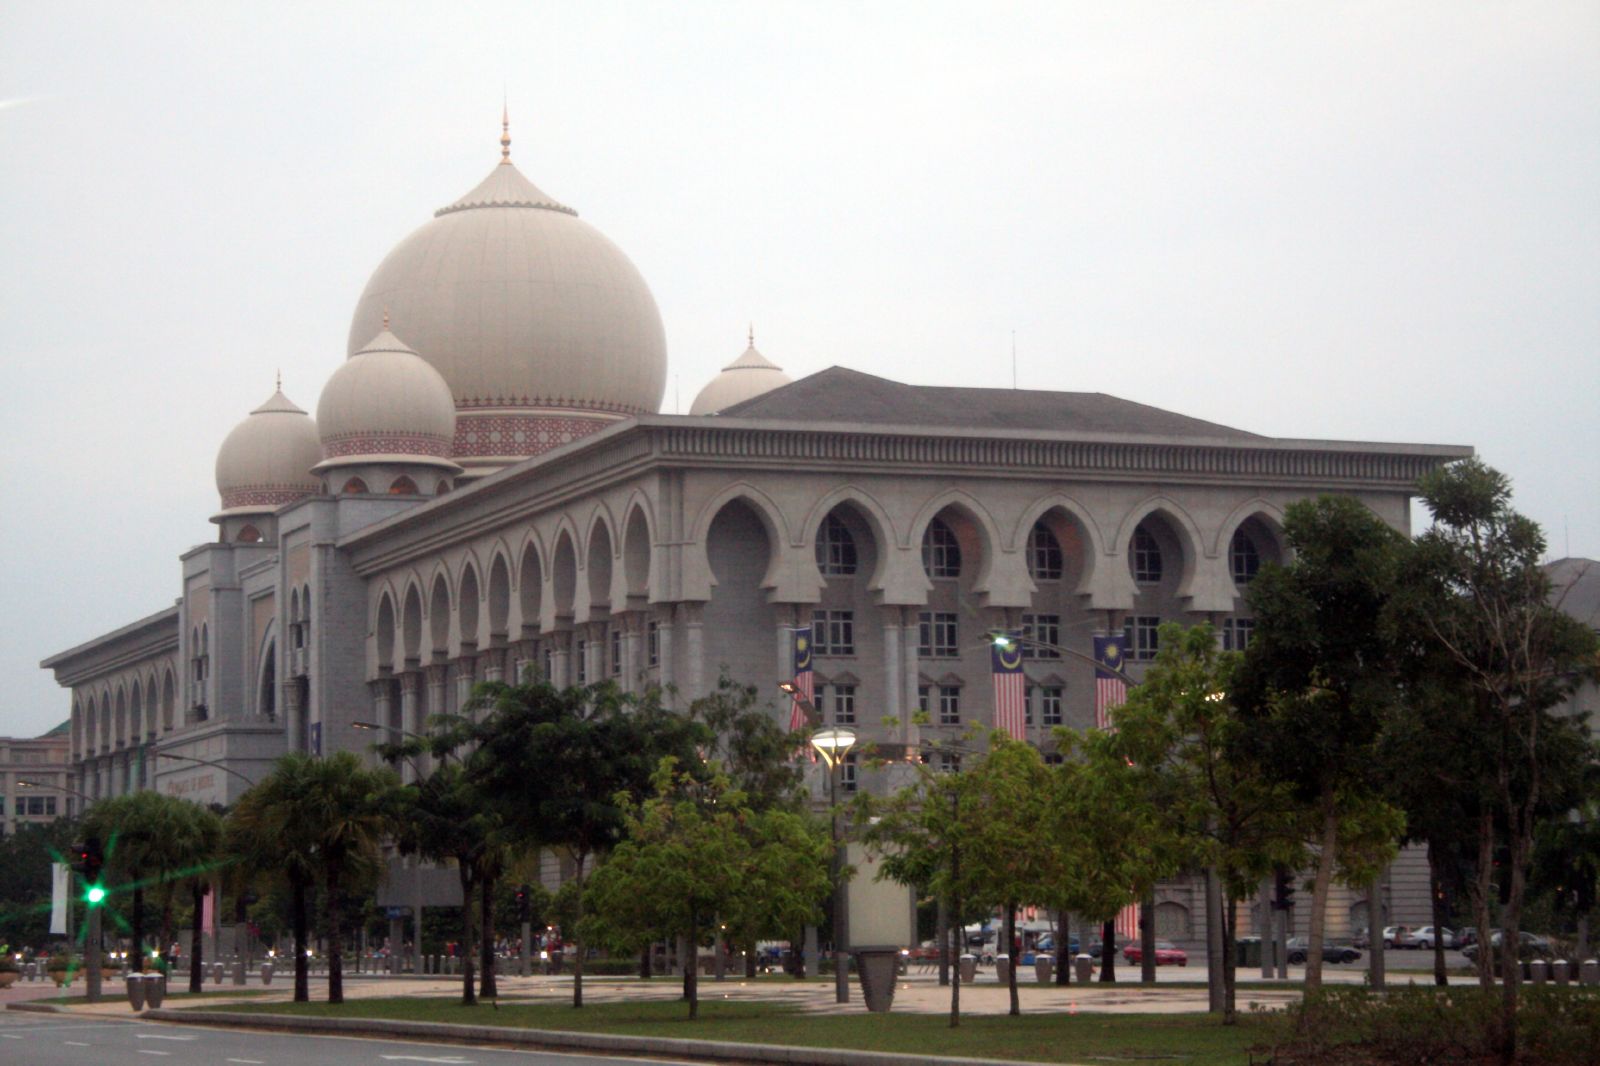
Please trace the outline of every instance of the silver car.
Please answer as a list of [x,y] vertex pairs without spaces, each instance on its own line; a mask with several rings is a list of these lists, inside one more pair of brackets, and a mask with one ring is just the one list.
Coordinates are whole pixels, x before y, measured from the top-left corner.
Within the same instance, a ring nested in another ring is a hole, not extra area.
[[1420,927],[1408,936],[1402,938],[1397,946],[1412,947],[1423,950],[1431,950],[1437,942],[1447,949],[1454,949],[1459,946],[1456,934],[1447,927],[1435,927],[1430,925]]

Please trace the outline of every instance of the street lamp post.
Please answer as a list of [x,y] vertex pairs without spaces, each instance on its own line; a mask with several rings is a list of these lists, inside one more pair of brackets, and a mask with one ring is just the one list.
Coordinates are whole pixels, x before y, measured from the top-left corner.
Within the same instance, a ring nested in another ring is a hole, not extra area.
[[833,902],[834,950],[836,1002],[841,1004],[849,1001],[847,950],[848,946],[848,922],[843,874],[845,864],[837,805],[837,794],[844,760],[858,738],[854,731],[842,728],[830,728],[818,732],[812,737],[811,744],[828,765],[830,772],[831,833],[834,845],[833,868],[834,879]]
[[219,762],[192,756],[184,755],[173,752],[159,752],[156,757],[209,766],[236,777],[245,782],[248,787],[253,787],[256,783],[252,778]]

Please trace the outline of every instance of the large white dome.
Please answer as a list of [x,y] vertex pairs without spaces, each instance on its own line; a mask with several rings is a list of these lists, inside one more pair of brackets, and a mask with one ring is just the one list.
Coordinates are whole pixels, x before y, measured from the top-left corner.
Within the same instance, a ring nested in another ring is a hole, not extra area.
[[377,267],[357,304],[349,336],[350,355],[382,329],[386,310],[417,352],[442,374],[459,412],[454,453],[465,465],[491,466],[546,450],[627,416],[659,411],[666,380],[665,336],[657,306],[642,276],[619,247],[527,180],[506,158],[474,189],[403,240]]
[[270,511],[320,491],[320,482],[309,470],[322,458],[316,423],[301,409],[290,402],[280,389],[231,431],[219,449],[215,467],[216,483],[223,511],[214,520],[231,515]]

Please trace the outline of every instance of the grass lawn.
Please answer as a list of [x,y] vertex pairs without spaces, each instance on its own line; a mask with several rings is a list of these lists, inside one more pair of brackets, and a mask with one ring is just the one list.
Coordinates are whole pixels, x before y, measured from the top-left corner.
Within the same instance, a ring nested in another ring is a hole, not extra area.
[[1271,1042],[1273,1024],[1262,1017],[1243,1015],[1238,1026],[1226,1027],[1205,1015],[1026,1014],[1016,1017],[987,1015],[963,1017],[960,1027],[952,1031],[945,1016],[897,1014],[831,1016],[805,1013],[777,1004],[702,1001],[699,1021],[689,1022],[686,1005],[679,1001],[593,1004],[576,1011],[567,1004],[506,1004],[465,1008],[454,998],[411,997],[328,1004],[236,1004],[216,1009],[315,1016],[355,1017],[596,1032],[736,1042],[837,1047],[927,1055],[968,1056],[1048,1062],[1080,1062],[1091,1059],[1154,1062],[1169,1060],[1191,1066],[1230,1066],[1247,1061],[1249,1048]]

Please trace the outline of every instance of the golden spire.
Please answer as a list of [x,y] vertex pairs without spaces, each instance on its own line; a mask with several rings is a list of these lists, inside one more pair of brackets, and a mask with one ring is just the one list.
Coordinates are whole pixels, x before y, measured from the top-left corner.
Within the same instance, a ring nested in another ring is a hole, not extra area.
[[386,332],[389,328],[390,322],[390,312],[386,305],[383,310],[383,328]]
[[281,368],[276,373],[275,391],[281,392]]
[[502,151],[502,164],[507,166],[510,162],[510,147],[508,102],[503,102],[502,131],[502,136],[500,140]]
[[749,324],[748,335],[748,341],[749,347],[754,348],[753,329],[753,322]]

